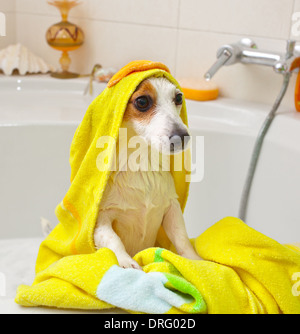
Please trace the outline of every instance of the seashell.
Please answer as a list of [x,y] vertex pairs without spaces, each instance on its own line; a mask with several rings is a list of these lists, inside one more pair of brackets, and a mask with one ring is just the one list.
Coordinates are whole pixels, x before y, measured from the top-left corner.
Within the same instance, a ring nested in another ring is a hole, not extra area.
[[42,59],[31,52],[24,46],[20,44],[11,45],[4,49],[0,50],[0,71],[2,70],[5,75],[12,75],[14,70],[18,70],[20,75],[24,75],[27,73],[46,73],[50,71],[52,72],[56,70],[55,67],[48,64]]

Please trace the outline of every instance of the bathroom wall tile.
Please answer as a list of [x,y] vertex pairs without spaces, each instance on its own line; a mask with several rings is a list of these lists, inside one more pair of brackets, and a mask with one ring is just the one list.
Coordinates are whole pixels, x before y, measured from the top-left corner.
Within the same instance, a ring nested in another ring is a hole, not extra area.
[[[16,0],[16,12],[25,14],[40,15],[51,16],[56,17],[56,21],[59,21],[60,17],[60,13],[58,9],[51,5],[49,5],[48,1],[40,0]],[[92,0],[83,0],[80,5],[74,8],[70,12],[70,17],[85,18],[89,18],[88,9]]]
[[15,0],[0,0],[0,12],[4,13],[5,15],[6,27],[6,36],[0,36],[0,49],[4,48],[11,44],[14,44],[16,41],[16,27],[15,6]]
[[[49,5],[48,1],[34,0],[16,0],[16,15],[23,14],[27,14],[39,16],[41,15],[46,16],[53,16],[52,24],[60,21],[61,16],[59,10],[53,6]],[[89,10],[92,0],[84,0],[86,1],[81,1],[80,5],[71,9],[69,18],[77,18],[75,19],[81,18],[90,19],[89,14]],[[77,23],[77,21],[74,22]]]
[[[85,0],[78,6],[72,9],[70,13],[70,17],[77,18],[83,18],[117,22],[140,24],[167,27],[177,27],[179,0],[125,0]],[[16,0],[16,4],[17,12],[24,13],[50,15],[59,15],[58,10],[48,4],[47,1],[35,0]]]
[[[53,6],[49,5],[47,0],[16,0],[16,12],[26,14],[41,15],[54,16],[60,18],[59,10]],[[90,18],[89,15],[89,9],[93,0],[85,0],[81,1],[80,5],[71,9],[70,13],[70,17],[86,18]]]
[[55,15],[59,16],[59,14],[58,10],[54,7],[48,4],[48,2],[43,0],[15,0],[16,2],[16,12],[18,13],[39,14],[51,15]]
[[[225,66],[218,71],[212,80],[219,86],[221,96],[257,102],[266,103],[272,105],[278,93],[282,83],[282,77],[273,71],[273,69],[261,66],[237,64],[235,65]],[[176,75],[177,79],[184,78],[202,78],[206,72],[216,60],[216,52],[220,45],[237,42],[242,36],[240,35],[222,34],[194,31],[181,30],[179,33],[178,44],[178,50],[176,68]],[[281,52],[285,51],[285,40],[268,39],[255,37],[253,38],[259,47],[266,50]],[[291,85],[284,103],[290,106],[293,104],[293,94],[294,86]]]
[[293,9],[294,0],[253,0],[249,1],[233,0],[212,0],[208,1],[204,0],[185,0],[181,2],[179,23],[181,28],[193,29],[212,32],[229,33],[275,38],[288,38],[290,32],[291,16]]
[[[99,63],[106,67],[114,67],[119,68],[130,61],[138,59],[149,59],[158,60],[166,63],[171,69],[175,69],[176,55],[176,41],[177,29],[152,27],[148,26],[139,26],[131,24],[127,24],[78,19],[77,22],[84,30],[86,38],[85,44],[80,49],[70,53],[72,60],[72,70],[82,73],[89,73],[95,63]],[[18,13],[17,35],[17,39],[27,46],[33,51],[54,65],[58,64],[60,53],[54,50],[47,45],[45,38],[46,31],[53,22],[53,17],[38,15],[24,14]],[[26,25],[26,29],[22,28]]]
[[0,12],[6,13],[10,13],[15,11],[15,0],[0,0]]
[[[98,21],[91,21],[85,24],[83,20],[82,25],[86,35],[86,43],[78,52],[77,58],[75,61],[77,69],[81,72],[91,71],[92,67],[95,63],[99,63],[106,67],[114,67],[117,69],[123,66],[130,61],[141,59],[147,59],[161,61],[167,64],[172,70],[175,68],[176,56],[176,41],[177,33],[176,29],[152,27],[148,26],[140,26],[132,24],[117,23]],[[81,61],[85,58],[85,62]]]
[[178,12],[179,0],[125,0],[88,0],[89,14],[89,18],[121,22],[152,25],[167,27],[177,27],[178,17]]
[[0,36],[0,49],[7,47],[8,45],[16,43],[16,26],[15,15],[12,13],[6,13],[6,36]]
[[[37,55],[41,57],[49,63],[57,67],[58,67],[59,53],[50,47],[48,45],[45,37],[47,29],[53,24],[53,17],[49,16],[36,15],[26,14],[17,14],[16,33],[16,40],[21,43],[28,48]],[[26,27],[26,29],[23,28]]]

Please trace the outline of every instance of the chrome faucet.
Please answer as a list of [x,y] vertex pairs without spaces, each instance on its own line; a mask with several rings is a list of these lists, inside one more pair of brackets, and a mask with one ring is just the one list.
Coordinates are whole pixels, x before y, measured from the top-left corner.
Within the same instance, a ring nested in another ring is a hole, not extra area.
[[217,60],[205,75],[205,80],[210,80],[222,66],[228,66],[239,62],[245,64],[254,64],[268,66],[272,67],[278,73],[283,74],[283,84],[280,92],[270,112],[267,116],[260,130],[256,140],[250,162],[246,179],[241,198],[239,210],[239,218],[245,221],[250,192],[257,165],[264,139],[268,131],[285,94],[287,90],[292,72],[300,69],[300,45],[296,45],[295,40],[287,40],[286,53],[278,53],[259,50],[254,42],[251,39],[245,38],[235,44],[225,45],[220,48],[217,53]]
[[288,40],[286,53],[276,53],[267,51],[259,50],[254,42],[248,38],[243,38],[238,43],[225,45],[220,48],[217,52],[217,60],[205,75],[205,80],[210,80],[221,67],[232,65],[239,62],[246,64],[254,64],[268,66],[272,67],[278,73],[284,74],[292,72],[300,67],[300,45],[296,45],[295,40]]

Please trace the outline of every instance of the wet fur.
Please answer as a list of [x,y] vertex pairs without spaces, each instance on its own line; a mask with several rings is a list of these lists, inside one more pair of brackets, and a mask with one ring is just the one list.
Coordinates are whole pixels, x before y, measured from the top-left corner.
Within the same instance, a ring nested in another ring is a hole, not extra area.
[[[139,265],[131,258],[136,254],[144,249],[154,246],[159,228],[163,226],[169,238],[176,248],[178,253],[185,257],[193,259],[200,259],[192,247],[188,238],[181,209],[178,201],[173,178],[169,171],[152,171],[139,170],[135,171],[112,171],[102,199],[94,235],[94,239],[96,248],[106,247],[112,250],[116,255],[120,265],[125,268],[133,268],[140,269]],[[142,136],[148,144],[152,143],[160,151],[169,144],[164,141],[164,137],[186,134],[188,137],[188,130],[181,120],[180,115],[181,106],[174,103],[175,96],[179,93],[178,89],[165,78],[151,78],[141,83],[131,98],[124,116],[122,127],[128,130],[128,140],[134,135]],[[151,108],[146,112],[141,112],[135,108],[135,101],[139,96],[150,96],[153,101]],[[118,155],[122,155],[122,148],[118,147]],[[151,168],[151,161],[147,156],[147,163]]]

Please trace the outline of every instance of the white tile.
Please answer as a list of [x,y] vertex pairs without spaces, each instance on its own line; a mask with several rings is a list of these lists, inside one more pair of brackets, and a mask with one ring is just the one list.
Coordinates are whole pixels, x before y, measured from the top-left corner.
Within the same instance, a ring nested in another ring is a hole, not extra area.
[[294,0],[250,0],[252,1],[230,0],[225,1],[223,0],[182,0],[180,10],[180,27],[183,28],[200,30],[205,31],[248,35],[275,38],[288,38],[290,32],[291,14],[293,10]]
[[[45,60],[49,63],[54,65],[58,67],[60,53],[51,48],[47,43],[45,38],[47,29],[54,23],[52,17],[45,16],[41,16],[26,14],[18,14],[17,12],[16,18],[17,22],[16,33],[16,41],[22,44],[27,47],[38,56],[42,57]],[[26,29],[23,28],[26,27]]]
[[[49,16],[53,16],[53,23],[60,21],[61,17],[59,9],[54,6],[50,5],[46,0],[16,0],[16,12],[21,14],[25,14]],[[89,5],[90,0],[86,0],[79,3],[81,4],[71,9],[69,13],[69,18],[85,18],[89,19],[88,11]]]
[[15,0],[0,0],[0,12],[7,13],[16,11],[15,10]]
[[118,69],[125,65],[129,62],[134,60],[143,59],[155,60],[163,62],[173,71],[175,67],[176,41],[177,29],[161,28],[128,24],[94,21],[86,22],[82,24],[86,34],[86,42],[83,48],[73,53],[77,53],[76,63],[77,69],[81,72],[91,71],[93,65],[99,63],[106,67],[114,67]]
[[[57,17],[58,22],[60,17],[60,12],[58,8],[49,4],[47,0],[16,0],[16,9],[17,13],[29,14],[38,15],[53,16]],[[89,9],[91,5],[93,0],[85,0],[81,1],[79,5],[75,7],[70,10],[70,17],[83,18],[89,18]]]
[[[230,66],[225,66],[220,69],[212,79],[219,87],[221,96],[264,103],[272,105],[281,87],[282,81],[282,76],[274,72],[272,68],[252,65],[235,64]],[[180,78],[202,78],[206,72],[216,60],[216,51],[220,46],[238,41],[242,37],[238,35],[219,34],[203,32],[182,30],[179,34],[178,43],[178,50],[176,68],[176,76],[180,81]],[[285,52],[285,40],[274,40],[254,37],[259,48],[271,51]],[[284,101],[285,105],[293,106],[293,93],[295,88],[291,83],[287,96]]]
[[54,15],[58,15],[59,18],[59,11],[54,7],[50,5],[49,5],[47,0],[15,0],[16,2],[16,11],[19,13],[41,14]]
[[177,27],[178,17],[178,12],[179,0],[108,0],[89,0],[87,4],[89,8],[89,17],[96,19],[121,22],[151,25],[167,27]]
[[14,44],[16,41],[16,31],[15,16],[13,13],[9,13],[7,14],[6,15],[6,36],[0,36],[0,49],[2,49],[6,47],[11,44]]
[[[57,21],[61,18],[59,9],[54,6],[50,5],[47,0],[16,0],[16,12],[18,13],[38,15],[53,16],[57,17]],[[70,12],[70,17],[87,17],[88,2],[92,0],[86,0],[81,2],[78,6],[71,9]]]
[[[26,14],[39,15],[52,16],[56,18],[57,23],[61,18],[59,9],[51,5],[45,0],[16,0],[16,12]],[[71,9],[69,15],[70,18],[89,18],[88,10],[91,0],[80,1],[80,5]]]
[[[86,0],[81,2],[81,4],[70,11],[70,18],[83,18],[97,20],[138,24],[159,26],[166,27],[177,27],[178,19],[178,14],[179,0]],[[16,8],[17,12],[21,13],[51,15],[59,17],[59,11],[54,7],[48,4],[47,1],[37,0],[16,0]]]

